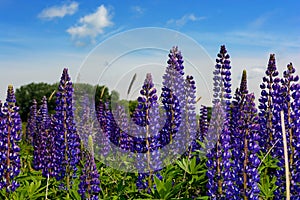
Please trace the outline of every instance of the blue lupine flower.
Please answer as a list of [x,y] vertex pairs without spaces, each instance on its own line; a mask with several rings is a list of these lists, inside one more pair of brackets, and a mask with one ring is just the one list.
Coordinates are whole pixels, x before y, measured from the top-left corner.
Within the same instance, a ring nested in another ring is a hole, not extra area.
[[98,122],[95,108],[95,104],[92,98],[92,101],[88,94],[84,93],[76,99],[78,107],[77,106],[75,121],[76,119],[76,128],[77,132],[79,135],[82,143],[85,148],[88,148],[88,139],[90,135],[96,142],[96,146],[98,146],[99,148],[98,142],[101,146],[102,142],[100,138],[102,134],[102,130],[101,130],[99,122]]
[[[211,126],[208,131],[207,138],[208,142],[207,146],[208,150],[207,156],[209,160],[207,163],[208,169],[208,175],[210,180],[208,184],[208,195],[214,198],[238,198],[239,193],[238,192],[235,184],[236,178],[232,168],[234,167],[232,162],[231,125],[230,118],[231,120],[231,109],[230,105],[231,93],[231,86],[230,57],[224,45],[220,47],[220,51],[217,56],[214,74],[214,88],[213,111]],[[215,113],[217,109],[219,113]]]
[[[300,84],[298,83],[293,83],[291,86],[291,97],[293,98],[293,102],[291,103],[292,113],[291,117],[292,119],[292,131],[293,129],[292,146],[294,147],[293,156],[293,160],[291,164],[291,193],[291,197],[297,198],[300,192],[300,188],[299,184],[297,185],[300,181],[300,129]],[[298,82],[299,78],[298,76],[295,76],[293,80]]]
[[98,104],[96,111],[96,116],[99,123],[101,129],[99,131],[97,135],[96,133],[95,139],[97,142],[96,147],[97,145],[97,149],[96,152],[98,152],[98,155],[101,155],[105,157],[109,154],[110,150],[109,145],[109,139],[107,121],[105,104],[101,99],[100,102]]
[[222,191],[224,195],[225,193],[226,198],[230,197],[234,197],[236,194],[236,190],[232,180],[234,175],[231,171],[231,150],[230,152],[231,147],[230,140],[231,140],[230,133],[230,107],[231,101],[230,103],[231,95],[231,74],[230,69],[231,69],[229,57],[230,58],[224,45],[221,45],[220,51],[217,55],[218,58],[216,60],[217,64],[215,66],[216,72],[215,76],[218,76],[220,81],[220,86],[218,97],[214,99],[214,102],[220,102],[224,108],[225,114],[223,129],[219,139],[222,149],[222,154],[221,158],[222,162],[221,169],[221,173],[223,180],[222,187]]
[[263,77],[263,82],[260,86],[261,90],[261,95],[259,99],[259,118],[261,129],[261,138],[260,145],[263,151],[266,152],[269,148],[275,142],[272,137],[273,130],[272,129],[272,118],[273,118],[272,114],[273,110],[272,93],[274,80],[278,75],[279,74],[277,70],[276,65],[275,55],[271,53],[269,60],[267,69],[265,73],[266,75],[267,76]]
[[92,135],[88,135],[88,150],[83,152],[83,159],[85,160],[85,164],[82,170],[82,174],[80,177],[80,182],[78,192],[81,196],[82,199],[94,200],[98,200],[99,198],[98,196],[101,190],[100,187],[100,182],[99,178],[100,176],[95,163],[94,156],[93,144],[92,140]]
[[206,138],[209,125],[208,118],[208,110],[207,106],[201,105],[199,121],[198,124],[199,122],[198,135],[197,137],[199,141],[203,142],[204,140],[204,138]]
[[[140,91],[141,96],[138,99],[138,105],[134,113],[134,117],[133,119],[136,124],[140,126],[145,132],[145,136],[142,138],[146,138],[146,145],[145,149],[147,154],[137,154],[137,164],[138,164],[137,168],[147,168],[149,173],[143,173],[140,175],[138,175],[137,186],[141,189],[146,189],[143,187],[150,187],[153,185],[151,184],[153,177],[153,173],[158,170],[162,168],[161,164],[159,148],[161,147],[160,135],[159,132],[160,128],[159,123],[159,106],[157,100],[158,98],[156,94],[156,89],[153,84],[152,77],[150,73],[148,73],[145,80],[141,90]],[[146,162],[142,163],[138,159],[143,159],[147,156]],[[142,178],[148,177],[148,185],[147,181],[143,181]],[[139,166],[146,164],[148,166]]]
[[234,180],[236,185],[235,189],[241,191],[243,191],[244,186],[243,177],[243,168],[245,157],[241,156],[241,152],[244,152],[244,141],[245,136],[241,133],[243,129],[239,125],[238,121],[241,120],[241,116],[244,111],[242,110],[245,103],[245,97],[248,92],[247,87],[247,75],[245,69],[243,72],[241,81],[240,86],[236,91],[231,106],[230,129],[232,134],[231,135],[231,150],[233,159],[232,170],[233,171],[234,171],[236,176]]
[[181,125],[187,136],[186,137],[182,137],[181,143],[185,142],[185,144],[182,144],[181,148],[185,147],[189,147],[189,154],[194,150],[193,148],[197,142],[197,129],[196,108],[196,85],[193,76],[188,76],[186,77],[185,84],[185,108],[183,108],[185,111],[185,115],[182,119],[182,123]]
[[79,161],[80,145],[80,141],[79,136],[76,131],[74,119],[73,106],[73,88],[72,83],[68,74],[68,70],[65,68],[62,75],[58,88],[56,95],[56,106],[55,110],[56,112],[53,117],[54,130],[55,134],[54,153],[53,159],[55,163],[54,170],[56,179],[60,180],[66,177],[67,187],[69,187],[69,177],[74,175],[77,170],[77,166],[76,166]]
[[284,198],[285,184],[284,177],[285,173],[284,166],[284,153],[283,149],[282,130],[281,117],[280,113],[283,109],[284,100],[283,97],[283,89],[280,84],[280,78],[275,78],[273,82],[272,89],[272,95],[271,93],[273,105],[272,120],[272,137],[273,141],[277,141],[275,147],[272,151],[272,155],[280,160],[277,164],[280,167],[276,171],[275,175],[277,176],[276,185],[278,186],[277,191],[276,189],[274,193],[275,195],[275,199],[280,199]]
[[297,181],[297,170],[298,166],[294,164],[299,162],[297,147],[299,145],[297,137],[298,133],[295,124],[299,118],[295,120],[293,117],[293,113],[297,113],[297,108],[292,106],[297,100],[297,95],[293,95],[292,92],[297,92],[297,87],[295,83],[299,80],[299,76],[294,76],[295,69],[291,63],[287,65],[287,70],[283,72],[284,76],[280,81],[277,79],[274,80],[272,98],[274,106],[273,115],[273,122],[274,132],[273,134],[274,140],[278,141],[274,149],[273,155],[278,158],[278,164],[279,168],[276,172],[277,179],[276,184],[278,187],[274,194],[276,195],[276,199],[284,198],[285,194],[285,171],[283,154],[282,127],[280,115],[280,111],[284,111],[284,117],[288,150],[288,154],[290,170],[291,176],[290,177],[291,185],[291,198],[297,198],[299,193],[299,189],[296,183],[299,179]]
[[[183,108],[185,107],[185,96],[184,77],[184,73],[183,58],[180,51],[179,51],[178,47],[173,47],[170,51],[169,55],[169,60],[167,61],[168,65],[165,73],[163,76],[163,91],[169,90],[171,93],[171,97],[176,96],[178,103],[178,107],[175,108],[175,112],[179,114],[178,119],[178,125],[180,124],[182,116],[185,116],[184,112],[185,112]],[[176,135],[178,135],[182,134],[184,132],[183,127],[179,127],[179,134]],[[170,136],[170,140],[172,141],[172,133]],[[180,141],[179,137],[176,141]],[[178,144],[177,147],[180,147],[180,144]],[[168,115],[168,108],[166,111]],[[174,149],[175,152],[178,149]]]
[[1,121],[0,122],[0,190],[5,187],[7,192],[14,192],[19,185],[14,179],[15,177],[19,175],[20,171],[20,154],[19,156],[20,149],[18,143],[21,139],[21,120],[18,112],[20,108],[15,105],[16,101],[13,86],[9,84],[7,92],[7,97],[6,101],[4,105],[0,106],[0,117]]
[[119,143],[119,146],[123,152],[128,151],[133,151],[132,142],[133,144],[132,137],[128,135],[130,133],[129,120],[127,114],[126,114],[124,106],[120,105],[117,105],[116,108],[113,113],[114,113],[114,119],[117,124],[118,128],[119,132],[120,130],[120,135],[118,143]]
[[33,161],[34,167],[37,170],[42,170],[42,172],[43,176],[47,177],[49,176],[53,176],[55,163],[53,161],[54,138],[54,136],[51,121],[48,111],[47,98],[44,96],[42,100],[42,104],[38,112],[36,119],[36,133],[34,137],[33,143],[34,149],[34,157]]
[[[241,135],[240,145],[233,148],[240,150],[240,156],[234,158],[241,162],[236,164],[242,168],[236,168],[237,171],[235,171],[240,181],[236,183],[238,187],[237,193],[241,193],[245,197],[250,200],[259,199],[259,195],[260,191],[258,185],[260,179],[258,171],[258,167],[260,163],[260,161],[257,155],[260,149],[258,142],[259,142],[259,135],[260,127],[258,122],[257,111],[255,107],[254,98],[254,94],[247,94],[241,106],[240,111],[240,117],[238,121],[238,128],[236,134]],[[242,174],[238,173],[242,171]]]
[[219,139],[223,129],[225,115],[223,107],[220,102],[216,102],[213,106],[211,119],[207,134],[205,146],[207,160],[206,165],[208,169],[207,172],[208,181],[207,186],[207,195],[213,199],[217,199],[221,198],[221,191],[222,187],[218,187],[222,185],[221,166],[222,162],[221,164],[220,158],[222,153],[221,143],[220,145],[220,139]]

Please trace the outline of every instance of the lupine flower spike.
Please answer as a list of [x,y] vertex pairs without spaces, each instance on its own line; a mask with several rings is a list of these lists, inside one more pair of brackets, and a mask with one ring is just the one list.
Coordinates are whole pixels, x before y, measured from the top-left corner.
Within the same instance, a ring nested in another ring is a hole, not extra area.
[[2,188],[6,188],[6,192],[13,192],[19,187],[19,183],[18,183],[13,179],[20,174],[20,156],[19,154],[20,150],[18,143],[21,139],[21,120],[18,112],[20,108],[15,105],[16,101],[14,91],[12,85],[8,85],[7,96],[6,102],[1,106],[0,115],[0,120],[1,118],[0,125],[0,191]]
[[76,131],[74,119],[73,106],[73,87],[67,69],[64,69],[58,88],[56,95],[56,106],[55,110],[56,112],[53,118],[53,122],[55,135],[54,152],[54,157],[53,159],[55,164],[54,169],[55,177],[58,181],[66,177],[66,184],[68,190],[70,186],[70,180],[71,176],[75,176],[75,172],[77,171],[77,164],[79,161],[80,145],[80,141],[79,136]]
[[100,192],[100,184],[99,175],[95,162],[94,157],[93,140],[92,135],[88,135],[88,147],[87,151],[84,151],[83,154],[85,160],[85,164],[80,177],[80,181],[78,193],[80,194],[82,199],[94,200],[98,200],[99,198],[98,196]]

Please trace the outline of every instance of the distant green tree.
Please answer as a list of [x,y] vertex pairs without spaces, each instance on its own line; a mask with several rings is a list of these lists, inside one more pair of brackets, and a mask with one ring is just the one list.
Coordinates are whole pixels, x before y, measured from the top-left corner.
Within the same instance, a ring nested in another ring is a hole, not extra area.
[[[16,89],[15,95],[16,95],[17,104],[20,108],[20,111],[19,111],[21,118],[23,122],[27,122],[27,120],[28,114],[30,110],[30,106],[32,105],[32,99],[36,99],[37,103],[40,104],[43,96],[46,96],[48,100],[48,105],[49,111],[50,113],[54,113],[55,105],[55,98],[56,100],[55,92],[58,86],[58,84],[37,83],[31,83],[20,87]],[[50,96],[52,98],[49,100]]]

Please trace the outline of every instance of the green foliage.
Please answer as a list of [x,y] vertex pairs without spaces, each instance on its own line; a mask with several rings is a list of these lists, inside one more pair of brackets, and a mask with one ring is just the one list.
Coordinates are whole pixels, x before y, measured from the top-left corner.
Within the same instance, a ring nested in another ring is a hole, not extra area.
[[[168,165],[159,172],[162,177],[161,181],[155,174],[153,178],[154,186],[148,191],[139,191],[136,187],[137,174],[119,171],[103,164],[98,160],[95,161],[100,174],[101,185],[100,199],[114,199],[118,200],[127,199],[209,199],[206,195],[206,189],[207,179],[206,175],[207,169],[205,164],[207,160],[203,153],[199,151],[193,154],[191,158],[184,156],[173,163]],[[35,171],[31,166],[33,155],[33,150],[32,146],[24,141],[20,143],[21,153],[21,173],[16,179],[21,186],[13,193],[7,194],[4,189],[0,191],[0,199],[7,200],[18,200],[45,199],[47,186],[48,181],[48,199],[65,199],[80,200],[81,198],[78,193],[79,178],[75,179],[69,191],[61,190],[58,182],[54,178],[50,178],[47,182],[47,178],[43,177],[40,171]],[[261,180],[259,186],[261,190],[260,197],[263,199],[273,199],[274,195],[276,178],[272,174],[278,169],[277,162],[270,154],[266,155],[261,154],[259,159],[263,160],[259,168],[259,172],[261,175]],[[78,178],[81,173],[81,164],[77,173]]]
[[17,88],[15,94],[17,102],[16,104],[20,107],[20,109],[19,113],[23,122],[27,121],[28,114],[30,110],[30,106],[32,105],[32,99],[36,99],[37,103],[39,104],[43,96],[46,96],[49,100],[49,98],[52,94],[52,100],[48,101],[48,108],[50,113],[54,113],[55,105],[55,95],[53,95],[53,94],[56,90],[58,86],[58,84],[37,83],[31,83]]
[[260,195],[263,199],[273,199],[274,197],[274,192],[277,188],[276,184],[276,179],[275,172],[278,168],[277,164],[278,160],[272,157],[269,153],[265,155],[261,153],[259,157],[262,162],[258,169],[260,176],[260,182],[258,186],[259,186],[260,190],[261,190]]

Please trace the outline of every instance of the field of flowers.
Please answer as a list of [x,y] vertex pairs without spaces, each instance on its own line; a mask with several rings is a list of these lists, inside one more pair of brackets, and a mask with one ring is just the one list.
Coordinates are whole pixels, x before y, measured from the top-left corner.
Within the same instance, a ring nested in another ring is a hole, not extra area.
[[[142,85],[135,110],[129,115],[123,104],[89,96],[83,91],[76,91],[76,84],[72,84],[68,69],[64,69],[55,95],[32,101],[27,123],[22,124],[14,92],[13,86],[8,86],[6,101],[0,103],[0,199],[159,199],[300,199],[300,83],[292,63],[288,64],[286,70],[281,74],[277,71],[275,55],[271,54],[260,86],[261,94],[258,98],[259,105],[255,105],[255,97],[247,88],[247,73],[243,71],[239,88],[232,93],[230,57],[224,45],[220,47],[220,51],[217,55],[215,68],[213,74],[213,105],[211,109],[203,105],[199,111],[195,109],[200,102],[196,97],[196,83],[192,75],[185,75],[184,66],[184,59],[178,47],[173,47],[170,51],[163,80],[162,88],[155,88],[151,73],[145,74],[145,80]],[[55,98],[55,114],[48,114],[48,98]]]

